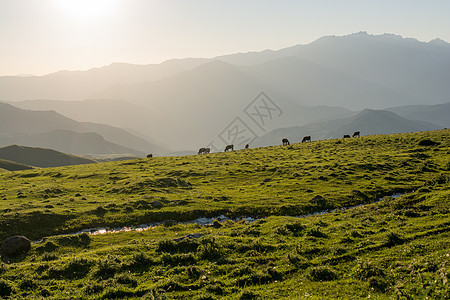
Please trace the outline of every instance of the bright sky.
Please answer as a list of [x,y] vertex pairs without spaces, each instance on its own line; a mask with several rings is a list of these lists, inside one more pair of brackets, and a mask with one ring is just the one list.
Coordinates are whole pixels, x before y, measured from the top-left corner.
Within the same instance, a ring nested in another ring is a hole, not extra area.
[[61,70],[83,70],[116,62],[124,62],[140,64],[157,63],[173,58],[196,57],[210,57],[238,52],[259,51],[266,49],[278,49],[299,44],[307,44],[322,36],[329,35],[344,35],[365,30],[370,34],[392,33],[427,41],[437,38],[450,41],[450,0],[239,0],[0,0],[0,75],[34,74],[41,75]]

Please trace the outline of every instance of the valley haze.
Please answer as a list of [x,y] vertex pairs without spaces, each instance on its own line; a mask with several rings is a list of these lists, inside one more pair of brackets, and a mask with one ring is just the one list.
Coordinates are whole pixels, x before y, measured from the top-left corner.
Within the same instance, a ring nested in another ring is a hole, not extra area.
[[[52,130],[69,130],[81,133],[97,133],[107,141],[130,149],[111,150],[110,153],[132,153],[142,157],[145,153],[168,154],[172,151],[188,154],[213,143],[219,151],[227,144],[219,136],[237,117],[254,133],[256,145],[273,145],[277,140],[272,139],[270,144],[261,142],[269,132],[283,128],[306,126],[295,138],[299,140],[304,135],[311,135],[314,140],[339,136],[345,132],[361,130],[363,135],[372,134],[436,129],[450,126],[447,116],[449,111],[450,87],[446,79],[450,78],[450,44],[440,39],[424,42],[392,34],[372,35],[364,32],[341,36],[325,36],[307,45],[298,45],[282,49],[224,55],[213,58],[191,58],[170,60],[160,64],[142,65],[118,63],[85,71],[62,71],[42,76],[0,76],[0,99],[18,108],[26,110],[52,110],[77,122],[84,122],[84,130],[52,125]],[[402,126],[373,123],[368,130],[362,130],[362,125],[320,130],[313,124],[355,117],[363,109],[391,111],[390,120],[406,118],[416,125]],[[281,116],[267,120],[262,128],[243,111],[262,91],[284,112]],[[0,138],[4,146],[9,143],[55,148],[55,143],[35,143],[31,134],[47,134],[51,131],[28,132],[16,129]],[[60,148],[55,149],[75,154],[98,153],[89,148],[72,149]],[[107,126],[118,127],[114,133]],[[119,127],[124,137],[118,136]],[[17,117],[18,124],[23,121]]]

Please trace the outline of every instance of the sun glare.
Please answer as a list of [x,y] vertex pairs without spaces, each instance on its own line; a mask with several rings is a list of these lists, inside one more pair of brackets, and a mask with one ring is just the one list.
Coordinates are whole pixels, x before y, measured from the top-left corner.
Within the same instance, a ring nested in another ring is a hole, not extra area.
[[85,21],[89,22],[94,20],[98,20],[106,17],[111,14],[114,9],[116,5],[117,0],[54,0],[66,16],[74,19],[77,21]]

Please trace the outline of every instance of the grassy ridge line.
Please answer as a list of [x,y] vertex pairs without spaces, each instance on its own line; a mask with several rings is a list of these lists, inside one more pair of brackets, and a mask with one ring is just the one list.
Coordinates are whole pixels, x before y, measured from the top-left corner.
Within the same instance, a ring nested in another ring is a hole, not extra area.
[[[230,217],[246,216],[301,215],[325,209],[344,207],[373,202],[383,196],[427,187],[437,182],[448,181],[450,166],[450,129],[431,132],[370,136],[354,139],[317,141],[312,143],[296,144],[286,147],[277,146],[199,156],[171,157],[161,157],[123,162],[114,162],[0,174],[0,238],[15,234],[23,234],[34,239],[60,232],[73,232],[81,229],[102,226],[115,226],[134,225],[172,219],[183,221],[224,214]],[[424,140],[435,141],[435,145],[419,145]]]
[[64,153],[50,149],[43,148],[14,145],[4,147],[0,147],[0,158],[35,167],[40,167],[44,168],[49,167],[55,167],[71,165],[88,164],[96,163],[96,161],[78,156]]
[[31,166],[23,164],[0,158],[0,170],[10,171],[14,171],[25,170],[34,169]]

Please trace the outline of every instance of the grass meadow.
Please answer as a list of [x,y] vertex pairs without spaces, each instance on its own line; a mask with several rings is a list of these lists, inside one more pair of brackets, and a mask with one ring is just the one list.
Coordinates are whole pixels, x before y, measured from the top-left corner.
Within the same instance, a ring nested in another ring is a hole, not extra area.
[[[101,299],[133,298],[138,299],[368,299],[450,299],[448,280],[450,252],[450,129],[430,132],[369,136],[358,138],[329,140],[194,156],[148,158],[126,161],[0,173],[0,239],[19,234],[40,242],[34,243],[30,252],[0,265],[0,298]],[[164,221],[160,226],[144,231],[131,231],[99,235],[65,235],[86,228],[127,226]],[[215,217],[220,215],[234,219],[205,226],[176,223],[203,217]],[[334,212],[299,218],[298,216],[326,210]],[[258,221],[235,220],[240,217],[254,217]]]

